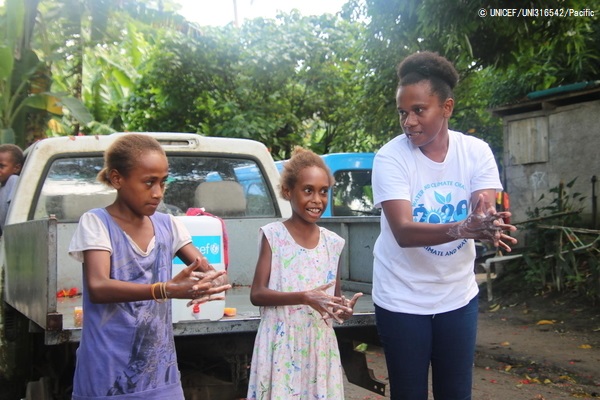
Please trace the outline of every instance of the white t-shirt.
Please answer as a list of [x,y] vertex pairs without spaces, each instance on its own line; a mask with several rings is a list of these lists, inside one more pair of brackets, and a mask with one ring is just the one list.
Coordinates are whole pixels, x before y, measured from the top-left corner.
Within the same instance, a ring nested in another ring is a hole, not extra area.
[[[87,212],[82,215],[69,247],[69,254],[79,262],[83,262],[83,252],[86,250],[107,250],[112,255],[112,246],[107,228],[97,215]],[[192,241],[189,232],[182,222],[170,215],[173,234],[175,239],[172,246],[172,252],[175,253],[184,246]],[[135,251],[142,256],[147,256],[151,252],[155,245],[155,240],[154,236],[145,251],[139,248],[128,234],[127,237]]]
[[[441,164],[428,158],[402,134],[390,141],[377,152],[374,161],[372,180],[375,206],[381,207],[382,202],[389,200],[409,200],[412,204],[414,222],[447,223],[464,220],[471,210],[470,198],[473,192],[484,189],[502,190],[497,166],[492,152],[487,143],[477,138],[449,130],[449,146],[446,158]],[[394,237],[384,213],[382,213],[380,234],[374,246],[373,299],[377,305],[389,311],[425,315],[437,314],[457,309],[467,304],[478,292],[474,274],[475,245],[473,240],[457,240],[440,245],[410,248],[400,248]]]

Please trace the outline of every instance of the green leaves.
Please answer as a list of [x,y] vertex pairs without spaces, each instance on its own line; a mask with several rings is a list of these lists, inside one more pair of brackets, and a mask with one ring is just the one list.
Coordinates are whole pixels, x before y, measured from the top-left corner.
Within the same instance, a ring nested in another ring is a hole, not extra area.
[[[60,102],[68,111],[63,119],[67,131],[83,127],[84,132],[97,132],[95,129],[189,131],[220,136],[248,137],[264,142],[277,158],[288,158],[293,145],[305,145],[320,153],[336,151],[372,151],[400,132],[395,105],[396,66],[406,55],[418,50],[438,51],[453,61],[461,73],[461,82],[456,91],[457,103],[450,127],[486,139],[497,154],[502,148],[501,122],[487,111],[490,107],[518,99],[531,91],[598,76],[600,65],[600,25],[597,18],[481,18],[476,14],[481,5],[475,0],[418,1],[414,0],[348,0],[340,17],[329,15],[305,17],[297,12],[279,15],[276,19],[254,19],[237,28],[231,25],[219,28],[194,26],[170,11],[174,5],[169,1],[160,2],[165,8],[154,9],[148,0],[117,2],[110,0],[41,0],[35,29],[22,25],[31,20],[25,6],[38,0],[7,0],[5,7],[14,18],[0,18],[0,90],[14,93],[23,81],[24,68],[14,67],[16,32],[25,29],[35,35],[32,45],[54,81],[40,92],[76,92],[90,111],[62,95]],[[542,0],[516,2],[515,7],[546,7]],[[581,0],[565,0],[564,7],[581,8],[587,5]],[[27,99],[27,105],[43,109],[41,99]],[[2,97],[3,111],[15,98]],[[488,7],[503,7],[500,1],[492,1]]]
[[92,122],[94,118],[92,116],[82,102],[72,97],[58,94],[53,95],[58,98],[63,106],[66,107],[76,120],[82,124],[86,125]]
[[278,16],[276,20],[258,19],[246,22],[239,30],[231,26],[219,28],[204,28],[202,36],[194,38],[171,35],[164,36],[148,57],[148,61],[139,72],[142,77],[124,107],[129,111],[123,116],[127,130],[196,131],[209,135],[253,138],[266,144],[276,158],[288,158],[294,145],[306,145],[320,152],[363,149],[355,147],[361,132],[356,129],[360,116],[356,111],[355,105],[360,99],[364,70],[359,60],[362,52],[363,25],[348,22],[332,16],[304,17],[295,12]]
[[12,49],[5,45],[0,45],[0,85],[2,85],[1,89],[4,90],[5,86],[1,83],[11,76],[13,68],[14,62],[13,58]]

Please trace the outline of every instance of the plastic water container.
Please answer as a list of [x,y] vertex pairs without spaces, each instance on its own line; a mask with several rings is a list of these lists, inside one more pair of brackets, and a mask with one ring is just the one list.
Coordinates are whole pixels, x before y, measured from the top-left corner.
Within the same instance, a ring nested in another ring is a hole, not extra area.
[[[208,216],[177,216],[182,221],[192,236],[192,242],[200,251],[212,266],[217,270],[225,270],[224,258],[223,233],[221,221],[216,218]],[[193,320],[209,320],[213,321],[221,319],[224,313],[225,301],[221,300],[207,302],[199,305],[199,307],[187,306],[189,300],[183,299],[172,299],[172,322],[188,321]],[[176,256],[173,261],[172,270],[173,277],[187,266]]]

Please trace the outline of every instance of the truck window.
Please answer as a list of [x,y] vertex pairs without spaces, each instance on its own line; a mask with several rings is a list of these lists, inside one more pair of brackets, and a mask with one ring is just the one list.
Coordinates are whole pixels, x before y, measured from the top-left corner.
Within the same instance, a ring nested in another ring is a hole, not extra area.
[[[213,157],[201,157],[190,155],[169,156],[169,176],[165,193],[159,211],[176,215],[184,215],[189,208],[204,208],[208,212],[221,217],[276,217],[273,193],[256,162],[248,159]],[[96,177],[103,164],[103,157],[62,158],[54,160],[46,175],[34,209],[34,219],[42,219],[52,214],[61,220],[78,220],[82,214],[92,208],[104,207],[113,202],[117,192],[98,182]]]
[[380,210],[374,207],[372,187],[371,184],[371,169],[365,169],[363,170],[342,170],[334,172],[335,183],[332,194],[333,198],[332,216],[359,216],[380,215]]

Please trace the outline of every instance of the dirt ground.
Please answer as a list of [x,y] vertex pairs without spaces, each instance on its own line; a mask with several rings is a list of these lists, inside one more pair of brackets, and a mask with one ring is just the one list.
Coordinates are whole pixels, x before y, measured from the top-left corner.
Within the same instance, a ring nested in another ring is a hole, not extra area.
[[[488,303],[485,282],[480,285],[480,306],[477,347],[474,369],[473,400],[553,400],[578,398],[587,399],[600,399],[600,306],[581,302],[577,297],[570,295],[542,294],[534,295],[514,282],[498,280],[494,282],[494,301]],[[381,347],[368,346],[366,351],[368,363],[376,378],[388,384],[385,360]],[[389,387],[387,396],[382,396],[346,382],[345,400],[364,400],[389,399]],[[9,388],[0,383],[0,398],[15,400],[14,397],[5,397]]]
[[[573,296],[568,295],[558,296],[554,294],[532,295],[525,290],[516,290],[512,283],[494,282],[495,301],[487,302],[485,283],[480,286],[480,309],[476,358],[474,372],[473,400],[547,400],[581,398],[600,398],[600,306],[582,302]],[[381,348],[371,346],[367,350],[367,360],[377,379],[388,383],[384,356]],[[346,382],[346,400],[386,399],[390,396],[381,396]]]

